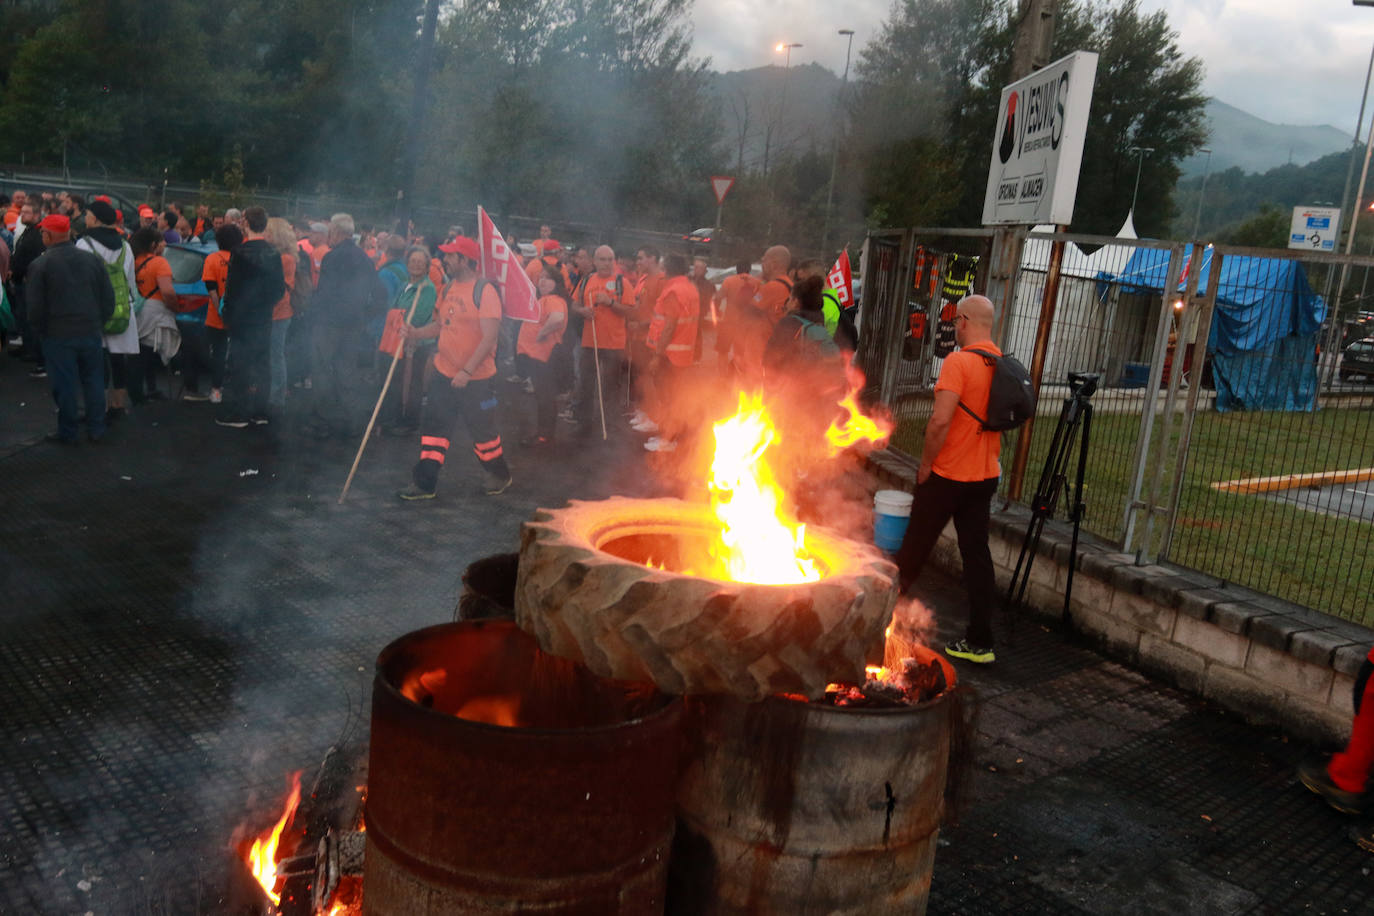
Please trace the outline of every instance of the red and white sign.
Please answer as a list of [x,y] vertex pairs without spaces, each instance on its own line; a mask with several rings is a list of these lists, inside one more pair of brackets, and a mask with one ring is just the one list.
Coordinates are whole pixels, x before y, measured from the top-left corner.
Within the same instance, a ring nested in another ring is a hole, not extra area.
[[827,282],[830,288],[835,290],[841,308],[849,309],[854,306],[851,262],[846,248],[841,254],[827,276]]
[[502,298],[504,314],[509,317],[528,322],[537,322],[540,318],[539,298],[537,292],[525,271],[519,267],[504,239],[484,209],[479,206],[479,227],[478,242],[481,254],[479,273],[497,286]]
[[723,201],[735,182],[735,178],[722,176],[713,176],[710,180],[713,191],[717,200],[718,205],[722,205]]

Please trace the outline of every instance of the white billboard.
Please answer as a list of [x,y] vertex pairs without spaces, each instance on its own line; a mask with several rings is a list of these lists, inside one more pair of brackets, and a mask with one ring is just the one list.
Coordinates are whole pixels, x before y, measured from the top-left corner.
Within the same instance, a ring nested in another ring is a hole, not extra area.
[[994,137],[982,222],[986,224],[1071,224],[1098,57],[1095,52],[1077,51],[1002,89],[997,130]]
[[1296,206],[1293,211],[1288,248],[1334,253],[1340,224],[1341,208],[1314,206]]

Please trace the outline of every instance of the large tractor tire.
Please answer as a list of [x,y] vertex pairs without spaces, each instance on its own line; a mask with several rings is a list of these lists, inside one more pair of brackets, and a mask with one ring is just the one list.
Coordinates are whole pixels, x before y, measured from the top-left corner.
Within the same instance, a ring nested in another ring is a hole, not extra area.
[[821,580],[797,585],[765,585],[712,579],[652,568],[635,554],[647,543],[671,544],[679,535],[700,537],[713,528],[709,507],[673,499],[642,500],[619,497],[597,502],[573,501],[564,509],[542,510],[523,529],[515,604],[517,622],[550,653],[582,663],[602,677],[653,682],[664,691],[679,694],[727,693],[749,701],[780,692],[819,698],[831,681],[862,682],[866,662],[881,659],[884,635],[897,597],[896,568],[873,548],[822,529],[807,528],[808,549],[825,567]]

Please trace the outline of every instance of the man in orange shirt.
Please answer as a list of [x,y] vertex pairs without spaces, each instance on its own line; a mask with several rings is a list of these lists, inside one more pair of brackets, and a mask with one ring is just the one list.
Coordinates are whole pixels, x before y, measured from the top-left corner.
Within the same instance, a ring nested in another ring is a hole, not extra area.
[[460,236],[438,248],[444,255],[445,270],[451,278],[440,293],[431,323],[417,329],[401,324],[401,339],[438,339],[434,365],[436,372],[421,422],[421,455],[412,472],[413,484],[397,493],[402,500],[434,499],[439,474],[445,463],[453,427],[460,416],[474,442],[474,452],[485,475],[485,493],[495,496],[504,492],[513,483],[496,423],[495,350],[501,325],[502,307],[496,286],[477,276],[480,248],[472,238]]
[[[634,292],[616,272],[616,255],[609,245],[597,247],[593,257],[595,271],[582,286],[581,293],[573,303],[572,310],[583,318],[581,389],[578,400],[579,436],[590,436],[601,424],[601,411],[618,403],[619,382],[627,342],[626,319],[634,313]],[[601,370],[598,388],[597,365]]]
[[654,316],[656,303],[667,282],[660,262],[661,258],[659,250],[651,245],[637,249],[634,264],[639,279],[635,291],[636,310],[627,322],[628,342],[628,354],[631,362],[633,389],[630,393],[635,407],[630,420],[632,427],[641,432],[657,432],[657,426],[642,407],[651,396],[648,391],[653,382],[647,378],[651,353],[645,345],[645,337],[650,323]]
[[747,384],[757,386],[763,382],[763,356],[774,327],[787,312],[792,290],[792,282],[788,275],[791,264],[790,250],[780,244],[766,250],[761,260],[762,270],[762,282],[752,301],[743,309],[733,344],[733,359],[736,369]]
[[[674,406],[679,374],[692,366],[699,311],[698,291],[687,275],[687,259],[681,254],[670,254],[664,259],[663,290],[654,302],[652,319],[646,335],[646,347],[652,355],[648,365],[654,411],[665,426],[672,418],[668,415]],[[671,431],[666,430],[662,437],[652,437],[644,446],[651,451],[671,451],[676,445]]]
[[903,593],[915,582],[948,520],[954,520],[963,569],[963,583],[969,599],[969,621],[965,637],[946,647],[946,654],[975,663],[994,662],[991,616],[995,598],[995,574],[988,544],[990,504],[998,486],[1001,434],[987,430],[967,411],[986,416],[994,368],[980,354],[1002,356],[992,339],[994,308],[989,298],[973,294],[957,303],[956,339],[960,348],[944,360],[935,388],[933,413],[927,424],[910,522],[896,556]]
[[730,354],[736,332],[741,323],[744,310],[751,304],[761,285],[761,281],[751,273],[751,264],[746,260],[736,264],[736,273],[724,279],[715,296],[715,305],[717,310],[715,347],[718,355],[718,368],[722,375],[729,376],[733,371]]

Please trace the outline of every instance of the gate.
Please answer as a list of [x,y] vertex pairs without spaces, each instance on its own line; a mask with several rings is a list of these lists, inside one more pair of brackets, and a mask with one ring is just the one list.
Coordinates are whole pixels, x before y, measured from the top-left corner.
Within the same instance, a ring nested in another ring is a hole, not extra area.
[[[945,286],[950,263],[971,278],[967,289],[989,295],[997,310],[995,341],[1030,366],[1039,334],[1045,335],[1036,420],[1003,439],[1003,499],[1024,502],[1032,496],[1073,371],[1099,375],[1085,485],[1084,529],[1149,563],[1163,558],[1218,578],[1365,623],[1374,623],[1366,596],[1374,591],[1374,564],[1367,546],[1374,531],[1374,365],[1363,376],[1357,341],[1374,333],[1374,313],[1364,313],[1365,276],[1374,259],[1156,241],[1009,230],[906,229],[872,234],[865,246],[861,364],[869,376],[870,393],[891,406],[898,424],[891,448],[918,457],[940,365],[952,342],[952,306],[960,284]],[[1057,293],[1047,301],[1043,293],[1057,268]],[[1325,308],[1343,288],[1339,310]]]

